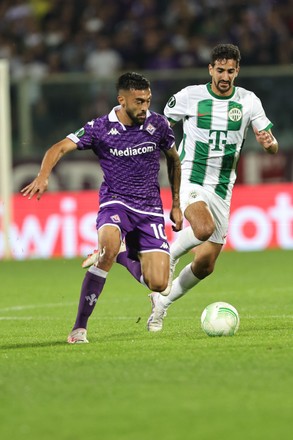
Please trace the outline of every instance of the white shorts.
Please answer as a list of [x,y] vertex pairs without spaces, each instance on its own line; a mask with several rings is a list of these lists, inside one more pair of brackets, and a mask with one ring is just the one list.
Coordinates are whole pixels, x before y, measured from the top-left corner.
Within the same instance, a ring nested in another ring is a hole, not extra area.
[[214,232],[208,240],[212,242],[221,244],[225,244],[228,231],[229,220],[230,212],[230,205],[225,202],[221,197],[214,193],[207,190],[202,186],[197,184],[193,184],[189,182],[181,184],[180,196],[182,213],[189,205],[198,201],[204,201],[208,206],[213,216],[215,223],[216,227]]

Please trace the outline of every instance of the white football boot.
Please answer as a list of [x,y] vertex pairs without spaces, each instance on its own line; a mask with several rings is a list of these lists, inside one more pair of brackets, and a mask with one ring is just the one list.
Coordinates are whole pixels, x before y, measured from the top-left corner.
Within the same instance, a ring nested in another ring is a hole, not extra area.
[[87,330],[83,328],[78,328],[74,330],[68,335],[67,341],[69,344],[82,343],[89,343],[89,341],[87,339]]
[[98,262],[99,258],[99,250],[94,250],[93,253],[88,255],[86,259],[82,262],[82,268],[86,268],[91,266]]
[[153,332],[157,332],[162,330],[163,326],[163,320],[167,314],[167,307],[163,305],[161,301],[160,300],[160,293],[156,292],[152,292],[152,293],[148,295],[150,299],[152,307],[151,315],[150,316],[147,322],[147,327],[148,331]]

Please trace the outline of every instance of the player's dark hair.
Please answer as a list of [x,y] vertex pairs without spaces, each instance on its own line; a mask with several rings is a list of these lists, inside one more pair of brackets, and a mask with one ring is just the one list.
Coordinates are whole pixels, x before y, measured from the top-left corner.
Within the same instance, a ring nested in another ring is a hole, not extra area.
[[150,81],[144,77],[140,74],[133,72],[129,72],[122,74],[118,79],[116,86],[117,91],[122,90],[132,90],[130,89],[139,90],[145,90],[149,88],[150,88]]
[[238,47],[232,44],[220,44],[216,46],[212,49],[211,56],[211,60],[210,62],[212,66],[214,66],[216,61],[219,60],[224,60],[232,59],[236,61],[236,63],[237,67],[238,67],[240,63],[241,57],[240,51]]

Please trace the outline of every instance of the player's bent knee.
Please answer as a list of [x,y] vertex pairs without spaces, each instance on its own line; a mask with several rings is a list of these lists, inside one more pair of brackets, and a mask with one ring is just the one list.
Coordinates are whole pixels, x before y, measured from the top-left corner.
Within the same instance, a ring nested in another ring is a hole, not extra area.
[[157,280],[149,278],[144,278],[144,280],[150,290],[158,292],[162,292],[166,290],[168,287],[168,280]]
[[203,242],[208,240],[214,232],[215,228],[213,224],[207,224],[200,227],[195,228],[194,233],[196,238]]
[[201,241],[204,242],[208,240],[212,234],[213,233],[211,233],[207,231],[203,231],[200,233],[195,234],[196,238]]
[[191,268],[192,268],[192,271],[196,277],[202,280],[203,279],[207,277],[213,273],[215,265],[211,263],[209,264],[201,264],[200,261],[195,261],[197,262],[194,262]]
[[162,284],[156,284],[154,283],[150,285],[150,290],[157,292],[165,292],[168,287],[168,283]]
[[100,253],[99,262],[102,264],[112,264],[115,259],[117,255],[118,251],[109,246],[109,247],[104,246],[106,247],[103,247]]

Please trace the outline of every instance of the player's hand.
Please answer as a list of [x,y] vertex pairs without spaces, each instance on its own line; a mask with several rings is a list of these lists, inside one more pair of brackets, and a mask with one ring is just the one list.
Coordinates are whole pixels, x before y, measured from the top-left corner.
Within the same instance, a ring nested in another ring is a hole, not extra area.
[[254,131],[256,138],[257,142],[261,144],[265,150],[271,148],[275,140],[271,133],[267,131],[264,130],[259,132],[258,130],[254,129]]
[[30,199],[36,194],[37,194],[37,200],[41,200],[40,199],[45,191],[47,190],[48,186],[48,179],[45,179],[39,176],[37,176],[30,184],[25,187],[19,191],[26,197],[27,195],[29,200]]
[[180,207],[172,207],[170,214],[170,218],[174,225],[172,225],[172,230],[176,232],[180,231],[182,229],[183,221],[183,216]]

